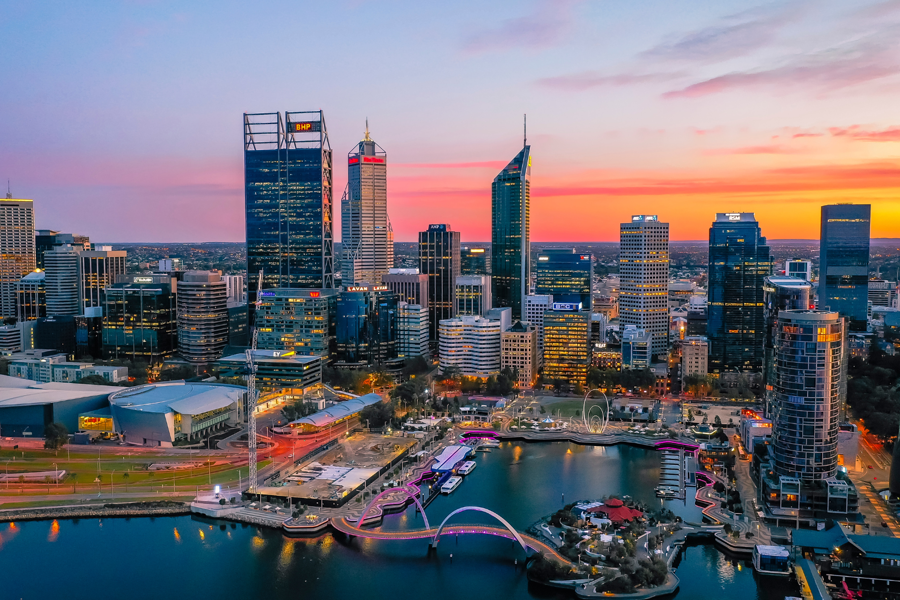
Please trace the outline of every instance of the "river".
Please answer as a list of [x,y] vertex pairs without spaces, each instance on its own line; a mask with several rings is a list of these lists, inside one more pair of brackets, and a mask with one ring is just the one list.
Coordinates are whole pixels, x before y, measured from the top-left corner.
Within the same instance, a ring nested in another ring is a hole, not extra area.
[[[163,517],[159,518],[59,520],[0,524],[0,600],[62,597],[71,600],[119,597],[137,600],[167,598],[267,599],[326,598],[398,598],[398,594],[424,596],[437,600],[463,598],[573,598],[572,594],[528,583],[522,568],[522,551],[506,540],[485,536],[445,537],[436,552],[429,554],[425,540],[401,541],[349,540],[340,535],[324,534],[315,538],[290,538],[277,531],[191,517]],[[455,492],[432,503],[426,511],[433,527],[456,508],[473,505],[493,510],[521,529],[561,507],[564,502],[627,494],[645,502],[659,504],[653,493],[660,468],[656,452],[627,446],[593,447],[564,443],[533,444],[504,442],[501,448],[477,455],[478,466]],[[730,558],[709,545],[688,545],[676,571],[682,582],[677,599],[725,598],[729,600],[778,599],[797,592],[786,580],[756,576],[749,561]],[[383,527],[394,530],[423,526],[421,516],[412,508],[386,518]],[[668,507],[686,519],[700,521],[700,510],[691,503],[666,502]],[[485,514],[469,513],[456,516],[452,522],[491,522]]]

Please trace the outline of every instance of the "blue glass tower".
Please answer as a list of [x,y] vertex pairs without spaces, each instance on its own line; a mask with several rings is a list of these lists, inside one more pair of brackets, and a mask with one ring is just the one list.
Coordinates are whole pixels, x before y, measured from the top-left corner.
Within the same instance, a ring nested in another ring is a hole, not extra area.
[[708,277],[708,311],[707,334],[710,346],[709,359],[709,372],[716,373],[732,371],[761,372],[764,365],[765,317],[764,294],[764,280],[771,272],[771,257],[770,250],[752,213],[719,213],[710,229]]
[[869,261],[871,205],[822,205],[821,215],[820,258],[818,292],[818,309],[835,311],[848,319],[849,328],[854,331],[866,331],[868,292],[868,267]]
[[495,308],[511,307],[513,320],[523,319],[524,297],[529,293],[530,273],[530,174],[531,169],[530,146],[526,145],[492,182],[492,274],[492,299]]
[[539,253],[535,267],[535,295],[552,295],[555,302],[568,303],[582,303],[583,310],[591,311],[592,303],[592,253],[576,254],[574,248],[548,248]]
[[244,114],[244,142],[246,233],[248,262],[248,296],[251,307],[256,298],[258,271],[264,271],[264,288],[334,288],[334,262],[332,222],[332,154],[322,111],[255,114]]
[[348,286],[341,292],[337,302],[337,365],[367,365],[378,364],[398,358],[398,311],[399,295],[391,291],[385,285],[374,286]]

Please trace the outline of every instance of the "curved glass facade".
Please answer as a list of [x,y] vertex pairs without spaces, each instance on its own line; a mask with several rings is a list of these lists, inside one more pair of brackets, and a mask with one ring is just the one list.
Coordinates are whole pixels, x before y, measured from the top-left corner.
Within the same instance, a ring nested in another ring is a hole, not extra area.
[[835,476],[838,464],[838,427],[843,363],[844,321],[837,313],[828,311],[789,310],[780,312],[776,329],[775,344],[775,390],[773,439],[775,471],[779,476],[796,478],[802,481],[820,480]]

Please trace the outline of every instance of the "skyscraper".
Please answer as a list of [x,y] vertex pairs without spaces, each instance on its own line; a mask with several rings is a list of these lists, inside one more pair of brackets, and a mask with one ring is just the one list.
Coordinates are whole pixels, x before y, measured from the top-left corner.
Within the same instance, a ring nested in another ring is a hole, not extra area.
[[839,314],[832,311],[786,310],[779,313],[775,343],[775,395],[773,424],[774,469],[778,476],[798,479],[804,481],[828,479],[836,474],[838,463],[837,449],[838,439],[840,392],[844,375],[842,355],[844,340],[844,325]]
[[248,300],[255,303],[259,270],[264,270],[264,288],[332,288],[334,284],[334,264],[332,206],[332,152],[322,111],[244,114],[244,145],[246,232],[248,263]]
[[177,294],[176,298],[179,354],[187,361],[193,364],[209,364],[219,359],[228,342],[229,328],[229,320],[226,285],[218,271],[187,271],[177,285]]
[[382,283],[394,292],[400,295],[400,301],[428,308],[429,284],[429,275],[421,274],[417,268],[392,268],[382,279]]
[[456,305],[456,280],[460,273],[460,233],[452,230],[448,224],[433,224],[425,231],[419,233],[419,272],[428,276],[428,305],[430,316],[430,339],[435,342],[438,338],[439,321],[455,317]]
[[117,278],[126,273],[126,251],[113,251],[111,246],[104,246],[94,251],[84,251],[80,253],[80,275],[82,310],[81,314],[92,316],[102,316],[103,295],[106,288],[117,282]]
[[46,306],[48,316],[82,315],[80,292],[80,283],[79,250],[70,245],[65,245],[56,247],[44,253]]
[[463,247],[461,251],[461,275],[490,275],[491,270],[490,255],[489,249],[476,247]]
[[529,293],[530,277],[530,184],[531,165],[530,147],[526,144],[513,160],[495,178],[492,184],[492,245],[491,252],[492,298],[495,307],[511,307],[513,320],[524,318],[523,312],[524,298]]
[[492,307],[490,276],[482,275],[464,275],[457,278],[456,283],[457,308],[455,314],[459,316],[468,315],[485,315]]
[[578,384],[583,386],[586,380],[586,376],[591,364],[590,327],[591,313],[582,311],[580,304],[554,303],[551,310],[544,313],[543,319],[544,339],[543,362],[543,374],[545,381],[552,383],[558,379],[572,385]]
[[764,344],[765,326],[763,284],[766,277],[771,274],[771,257],[769,248],[753,213],[718,213],[709,233],[708,298],[707,336],[710,345],[709,372],[716,373],[735,371],[761,372],[764,364]]
[[552,295],[555,302],[574,303],[581,303],[583,310],[590,311],[592,306],[592,253],[576,254],[575,248],[547,248],[539,253],[535,267],[535,295]]
[[769,414],[769,406],[774,398],[774,391],[775,377],[774,367],[778,317],[779,313],[786,310],[801,310],[810,309],[811,283],[798,277],[786,276],[767,276],[764,281],[763,291],[765,334],[765,355],[766,413]]
[[281,289],[265,290],[261,293],[262,301],[257,315],[258,347],[262,349],[292,351],[301,356],[319,356],[326,360],[332,358],[335,348],[335,341],[337,290],[330,288],[324,289]]
[[382,285],[344,287],[337,300],[336,337],[337,347],[336,364],[344,366],[361,366],[387,363],[398,358],[399,318],[399,295]]
[[393,267],[393,234],[387,210],[387,190],[386,175],[387,159],[385,151],[371,139],[367,126],[364,138],[348,155],[348,184],[341,202],[342,244],[341,273],[343,285],[358,285],[363,283],[380,284],[384,275]]
[[651,352],[653,361],[661,354],[666,354],[668,345],[668,331],[669,223],[659,223],[657,215],[638,215],[632,217],[632,222],[620,224],[620,239],[619,276],[620,280],[619,303],[619,319],[622,326],[631,325],[651,333]]
[[124,359],[156,365],[173,355],[177,347],[177,324],[175,290],[175,278],[167,275],[152,275],[126,278],[106,289],[102,336],[103,358],[108,359]]
[[818,295],[818,309],[836,311],[849,320],[849,328],[854,331],[865,331],[867,319],[868,277],[871,205],[838,204],[821,206],[820,257]]
[[16,317],[16,295],[15,290],[17,282],[35,269],[35,242],[33,204],[32,200],[13,199],[8,192],[5,199],[0,199],[0,317]]

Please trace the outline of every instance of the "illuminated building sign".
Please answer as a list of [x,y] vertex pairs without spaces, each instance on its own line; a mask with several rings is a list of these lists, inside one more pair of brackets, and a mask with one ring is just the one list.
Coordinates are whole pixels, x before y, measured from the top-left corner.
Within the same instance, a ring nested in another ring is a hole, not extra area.
[[549,257],[545,256],[539,256],[538,260],[541,261],[548,261],[549,259]]
[[658,215],[636,215],[632,217],[632,222],[643,222],[658,221]]
[[470,249],[470,253],[484,253],[485,251],[485,249],[481,248],[473,248],[475,249]]
[[353,164],[358,164],[359,160],[359,158],[354,156],[355,157],[350,157],[348,160],[348,164],[352,165]]
[[275,292],[262,291],[260,293],[259,291],[259,296],[264,297],[275,297]]
[[580,258],[580,260],[590,260],[591,257],[588,255],[581,255]]
[[312,291],[308,294],[313,298],[317,298],[320,297],[320,292],[316,291]]
[[559,311],[582,311],[582,303],[552,303],[552,310]]
[[294,132],[321,132],[321,121],[310,121],[308,122],[303,122],[289,123],[288,125],[289,131]]
[[345,288],[345,291],[350,292],[356,292],[379,291],[388,291],[388,286],[383,285],[381,286],[352,286]]
[[447,229],[447,225],[443,224],[433,224],[429,225],[429,230],[432,231],[446,231]]
[[367,156],[363,157],[363,162],[366,163],[371,163],[382,164],[386,162],[384,158],[374,157],[370,157]]
[[742,216],[738,213],[732,213],[726,215],[729,221],[740,221]]
[[133,280],[134,283],[153,283],[153,278],[151,277],[135,277]]

